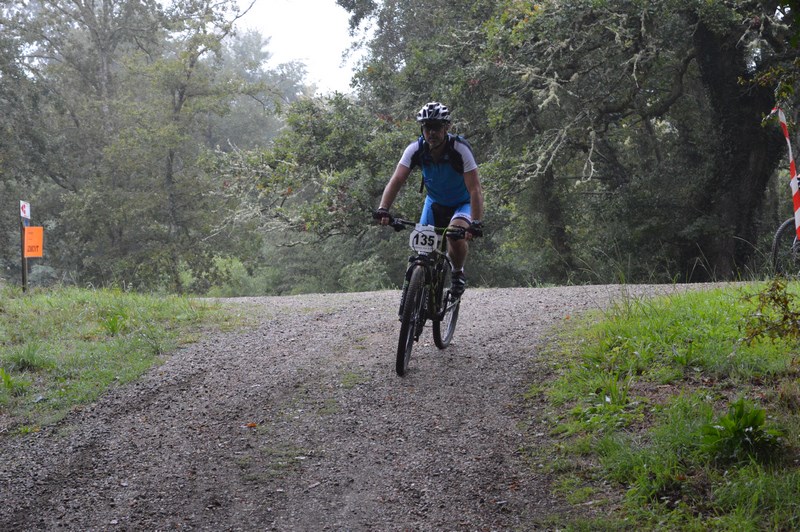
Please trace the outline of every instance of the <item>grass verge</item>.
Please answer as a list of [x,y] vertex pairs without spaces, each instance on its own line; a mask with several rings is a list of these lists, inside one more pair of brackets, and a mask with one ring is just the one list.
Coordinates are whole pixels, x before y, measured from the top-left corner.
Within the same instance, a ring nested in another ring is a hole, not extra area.
[[76,406],[91,402],[112,386],[132,381],[163,360],[163,355],[184,343],[193,341],[203,326],[225,327],[232,318],[213,303],[174,296],[163,297],[129,293],[118,290],[90,290],[71,288],[36,290],[26,293],[7,287],[0,289],[0,432],[15,434],[34,432],[44,425],[57,421]]
[[[646,300],[627,299],[605,313],[574,322],[551,346],[549,353],[558,362],[558,378],[547,386],[535,385],[528,396],[544,397],[549,404],[551,433],[558,443],[542,452],[558,457],[550,462],[554,489],[583,495],[575,500],[574,514],[582,516],[569,522],[568,529],[605,530],[623,526],[639,530],[800,530],[800,327],[797,298],[800,286],[777,279],[771,283],[688,293]],[[587,516],[587,503],[594,510]]]

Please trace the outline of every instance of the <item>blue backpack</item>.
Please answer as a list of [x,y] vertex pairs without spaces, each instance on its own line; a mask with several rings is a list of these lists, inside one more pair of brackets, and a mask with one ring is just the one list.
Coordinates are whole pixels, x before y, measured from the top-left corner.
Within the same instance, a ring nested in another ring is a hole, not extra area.
[[[463,144],[472,152],[471,146],[461,135],[448,135],[447,148],[445,155],[453,168],[458,173],[463,174],[464,164],[462,156],[455,148],[456,142]],[[411,166],[412,171],[416,166],[422,167],[423,163],[432,160],[430,154],[428,145],[423,136],[418,137],[418,149],[412,157]],[[420,193],[422,193],[424,188],[424,176],[420,186]]]

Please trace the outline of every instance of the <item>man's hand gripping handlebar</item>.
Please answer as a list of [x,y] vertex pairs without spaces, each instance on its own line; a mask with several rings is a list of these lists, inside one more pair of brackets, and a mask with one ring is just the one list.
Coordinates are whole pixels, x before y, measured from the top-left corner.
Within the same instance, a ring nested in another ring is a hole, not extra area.
[[[395,231],[401,231],[407,226],[414,227],[417,223],[400,218],[393,217],[387,209],[380,208],[372,212],[372,217],[382,225],[388,225],[395,229]],[[448,228],[447,233],[448,238],[459,240],[465,238],[466,233],[471,233],[472,237],[482,236],[483,225],[479,221],[477,224],[473,223],[469,228],[453,227]]]
[[386,208],[379,208],[372,212],[372,217],[382,225],[387,225],[393,227],[397,231],[404,229],[405,225],[414,225],[413,222],[408,222],[392,216]]

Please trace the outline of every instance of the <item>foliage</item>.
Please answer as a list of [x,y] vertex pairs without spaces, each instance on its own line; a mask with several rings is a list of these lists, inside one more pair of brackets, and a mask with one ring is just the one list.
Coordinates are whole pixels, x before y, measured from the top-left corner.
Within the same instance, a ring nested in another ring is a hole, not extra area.
[[[399,8],[400,1],[381,5],[369,2],[341,2],[353,15],[352,26],[370,18],[376,35],[369,43],[369,58],[357,76],[370,100],[380,111],[397,115],[430,98],[449,101],[477,149],[486,184],[488,212],[510,205],[517,231],[506,242],[517,248],[537,247],[534,263],[548,281],[606,281],[624,274],[627,279],[649,280],[729,278],[753,267],[762,203],[768,182],[782,154],[777,129],[761,129],[760,120],[774,102],[771,90],[737,84],[792,58],[786,47],[785,16],[753,2],[728,5],[688,1],[628,2],[521,2],[510,0],[496,3],[425,2],[420,10]],[[760,157],[738,161],[739,154],[753,153]]]
[[[765,522],[777,529],[790,529],[800,518],[794,501],[798,466],[790,460],[800,439],[795,407],[797,370],[793,338],[777,337],[769,342],[740,342],[737,323],[759,305],[752,290],[767,292],[769,283],[737,288],[692,291],[644,301],[629,296],[605,314],[574,322],[553,347],[558,358],[557,379],[547,386],[556,433],[563,434],[560,446],[567,464],[580,455],[580,466],[566,467],[562,475],[578,475],[585,487],[599,489],[610,480],[616,487],[612,499],[618,499],[631,527],[644,529],[661,528],[693,529],[761,527]],[[614,375],[630,375],[624,398],[627,406],[611,408],[611,400],[600,410],[597,394],[608,393],[609,378]],[[595,527],[603,522],[591,520]]]
[[729,482],[719,484],[712,495],[724,513],[718,520],[719,528],[726,529],[740,528],[753,529],[792,530],[800,526],[800,519],[796,507],[797,498],[800,494],[800,473],[796,470],[775,470],[756,463],[750,463],[733,472],[732,477]]
[[748,316],[744,325],[745,341],[751,343],[760,338],[767,337],[774,339],[789,339],[796,340],[800,339],[800,311],[794,309],[796,295],[788,290],[788,283],[786,279],[779,276],[772,279],[765,289],[749,297],[756,300],[756,306],[754,312]]
[[[174,2],[166,5],[148,0],[63,5],[47,0],[36,9],[27,9],[21,2],[10,2],[3,12],[4,35],[8,35],[6,72],[15,76],[2,78],[29,112],[19,113],[19,139],[13,138],[10,147],[26,154],[15,167],[6,193],[29,200],[34,206],[35,223],[47,227],[46,261],[65,279],[98,285],[121,284],[143,290],[185,291],[191,288],[181,284],[181,264],[191,263],[196,284],[191,289],[202,291],[220,280],[212,258],[219,254],[245,254],[258,236],[251,233],[235,238],[211,238],[218,217],[231,209],[224,196],[212,193],[219,187],[215,176],[205,173],[202,164],[206,149],[263,144],[281,127],[277,115],[283,106],[304,94],[302,65],[290,64],[267,71],[267,41],[254,31],[237,38],[233,27],[239,15],[235,2]],[[5,250],[19,244],[6,236],[9,222],[3,221]],[[32,187],[23,181],[19,171],[27,171]]]
[[[2,387],[4,394],[13,397],[24,395],[30,383],[20,378],[15,378],[8,372],[4,368],[0,368],[0,382],[2,382]],[[8,402],[8,398],[0,394],[0,404],[4,404]]]
[[320,237],[341,234],[350,228],[363,231],[363,221],[371,211],[374,197],[379,194],[395,163],[394,156],[404,147],[396,125],[366,113],[363,108],[340,94],[328,99],[304,100],[290,107],[286,117],[288,128],[277,140],[270,150],[236,151],[230,154],[218,153],[209,162],[225,181],[228,197],[241,203],[238,212],[244,213],[245,218],[231,219],[230,223],[240,223],[247,219],[256,219],[266,231],[292,229],[299,232],[309,232]]
[[773,459],[779,444],[780,431],[772,428],[765,428],[766,412],[762,409],[754,407],[741,397],[729,407],[728,413],[701,428],[702,435],[701,450],[709,455],[716,461],[724,464],[735,463],[745,463],[752,459],[765,460]]

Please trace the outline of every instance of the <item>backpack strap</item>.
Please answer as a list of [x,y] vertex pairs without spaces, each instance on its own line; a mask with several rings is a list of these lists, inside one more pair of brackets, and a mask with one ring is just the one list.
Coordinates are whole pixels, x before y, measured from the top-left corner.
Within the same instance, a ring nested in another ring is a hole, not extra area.
[[449,156],[451,165],[458,173],[463,174],[464,166],[463,159],[460,154],[455,148],[455,144],[458,142],[464,145],[472,152],[471,146],[463,136],[455,135],[449,139],[449,149],[450,151]]
[[[418,141],[418,148],[412,157],[411,162],[411,167],[412,171],[415,166],[419,166],[422,170],[422,158],[426,144],[423,136],[419,136]],[[419,192],[422,193],[424,189],[424,178],[421,171],[421,180]]]
[[422,167],[422,154],[424,153],[425,141],[423,136],[419,136],[418,141],[418,149],[413,155],[411,159],[411,169],[416,168],[414,167],[418,166]]

